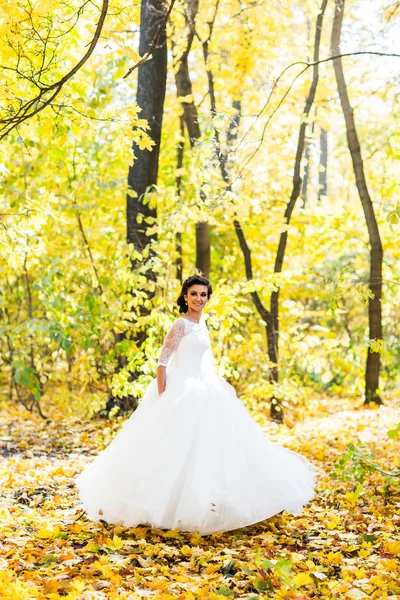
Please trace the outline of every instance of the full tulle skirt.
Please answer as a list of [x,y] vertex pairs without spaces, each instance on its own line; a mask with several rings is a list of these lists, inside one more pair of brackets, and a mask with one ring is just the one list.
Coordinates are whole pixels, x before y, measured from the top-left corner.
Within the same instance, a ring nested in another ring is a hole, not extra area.
[[268,440],[261,429],[238,398],[233,387],[217,375],[205,378],[197,374],[190,376],[176,368],[168,377],[168,386],[163,394],[158,395],[156,380],[152,380],[138,408],[125,423],[112,441],[75,479],[81,501],[89,518],[94,521],[100,520],[129,527],[147,524],[157,528],[170,529],[206,534],[228,531],[264,520],[284,510],[298,515],[314,495],[315,469],[305,457]]

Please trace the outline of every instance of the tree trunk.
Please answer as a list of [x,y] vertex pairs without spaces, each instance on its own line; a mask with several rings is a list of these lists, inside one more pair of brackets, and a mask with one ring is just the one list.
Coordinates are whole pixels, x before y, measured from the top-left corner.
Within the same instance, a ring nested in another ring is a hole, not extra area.
[[[177,153],[177,166],[176,187],[176,193],[179,198],[181,195],[181,186],[182,180],[181,169],[183,168],[184,146],[185,146],[184,139],[184,119],[182,115],[180,118],[180,130],[181,136],[180,140],[178,144]],[[176,262],[176,276],[178,280],[182,286],[183,280],[183,265],[182,242],[182,232],[178,231],[176,235],[176,251],[177,255]]]
[[196,269],[204,276],[209,278],[210,254],[210,244],[209,227],[207,222],[198,222],[196,225]]
[[[271,314],[263,303],[257,291],[252,291],[251,296],[254,304],[261,318],[266,324],[265,329],[267,341],[269,360],[275,365],[269,369],[269,375],[271,383],[278,383],[278,361],[277,346],[271,321]],[[234,223],[235,230],[244,258],[246,278],[249,281],[253,279],[253,270],[252,265],[251,252],[246,240],[243,230],[239,221],[235,218]],[[277,398],[272,397],[270,413],[272,419],[278,422],[283,422],[283,411]]]
[[[151,58],[140,65],[138,70],[137,103],[142,110],[140,116],[148,121],[149,127],[148,133],[155,143],[151,151],[145,149],[141,151],[135,142],[133,146],[135,160],[128,173],[128,189],[126,209],[127,225],[127,242],[133,244],[135,249],[141,253],[150,243],[150,257],[154,254],[153,244],[157,239],[157,233],[147,234],[147,229],[153,226],[157,215],[156,209],[151,207],[146,196],[157,182],[163,112],[166,84],[167,64],[166,27],[165,24]],[[139,51],[142,56],[146,53],[159,30],[167,11],[168,5],[162,0],[141,0],[141,14]],[[114,407],[118,407],[121,414],[129,413],[136,409],[138,404],[137,398],[129,395],[118,399],[111,392],[105,408],[99,411],[96,416],[107,417]],[[140,348],[146,337],[146,330],[136,331],[135,341]],[[126,367],[127,361],[125,356],[118,356],[117,372]],[[142,303],[137,318],[144,316],[150,312]],[[155,274],[150,270],[145,273],[148,281],[155,281]],[[138,268],[143,262],[135,258],[132,262],[132,269]],[[154,293],[146,290],[147,300],[152,300]],[[119,333],[116,341],[122,341],[125,337],[125,333]],[[149,217],[153,217],[153,223],[148,223],[144,220]],[[136,377],[137,373],[130,373],[131,380]]]
[[[367,184],[361,152],[360,144],[358,139],[353,110],[350,104],[341,58],[336,58],[333,62],[338,91],[346,126],[347,139],[358,191],[366,221],[369,236],[370,248],[370,267],[369,288],[373,296],[369,298],[368,312],[369,322],[369,336],[370,342],[382,340],[382,318],[381,311],[383,250],[378,226]],[[365,389],[365,403],[374,402],[378,404],[382,403],[379,393],[380,353],[372,351],[369,345],[366,366]],[[340,40],[345,0],[335,0],[335,13],[332,30],[331,45],[332,56],[340,55]]]
[[[127,199],[127,241],[134,244],[135,249],[140,252],[152,241],[156,241],[157,234],[146,235],[146,230],[153,225],[142,220],[139,224],[137,216],[157,218],[156,209],[149,206],[145,196],[157,182],[163,111],[166,84],[167,64],[166,26],[164,27],[156,47],[150,60],[145,61],[138,69],[137,104],[142,108],[140,117],[147,120],[150,128],[148,133],[155,143],[151,151],[145,149],[141,151],[134,142],[133,147],[135,158],[133,165],[129,168],[128,179],[129,192],[133,191],[133,196],[128,192]],[[167,5],[163,0],[142,0],[141,7],[141,17],[139,51],[141,55],[145,54],[157,33],[166,13]]]
[[[195,23],[199,7],[199,0],[188,0],[187,4],[186,17],[187,36],[185,49],[179,59],[179,66],[175,76],[178,98],[182,104],[184,121],[189,135],[190,144],[193,149],[201,135],[198,119],[197,109],[194,102],[193,95],[193,90],[189,72],[188,59],[195,32]],[[210,269],[210,241],[209,226],[208,222],[196,223],[196,269],[206,277],[209,277]],[[201,192],[201,199],[205,199]]]
[[305,208],[307,202],[308,190],[310,175],[310,164],[314,142],[315,120],[313,120],[311,130],[311,136],[305,143],[305,157],[306,163],[304,169],[301,196],[303,201],[302,208]]
[[301,196],[303,201],[302,208],[305,208],[307,201],[308,186],[309,178],[309,174],[311,142],[308,140],[306,143],[305,151],[305,155],[306,163],[304,169]]
[[319,182],[318,193],[318,201],[322,202],[322,197],[327,196],[327,174],[328,152],[328,131],[321,127],[320,136],[320,150],[319,171],[318,178]]
[[199,7],[199,0],[188,0],[186,14],[186,25],[187,31],[186,46],[182,54],[179,59],[179,66],[175,76],[178,98],[182,104],[185,124],[188,130],[191,147],[195,145],[201,134],[198,119],[198,113],[193,98],[193,90],[189,72],[188,59],[192,44],[195,32],[195,23]]

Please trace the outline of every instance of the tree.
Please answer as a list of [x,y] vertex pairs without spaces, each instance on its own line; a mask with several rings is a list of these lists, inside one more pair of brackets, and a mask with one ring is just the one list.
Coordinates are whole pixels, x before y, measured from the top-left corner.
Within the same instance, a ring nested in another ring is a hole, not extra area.
[[301,196],[303,201],[302,208],[305,208],[307,202],[308,190],[310,174],[310,166],[311,156],[313,145],[313,137],[315,126],[314,120],[312,124],[311,134],[311,138],[306,141],[305,148],[305,163],[302,181],[302,185]]
[[[300,167],[305,145],[305,134],[307,122],[314,100],[318,83],[319,69],[319,56],[323,19],[327,4],[327,0],[323,0],[316,24],[314,46],[314,62],[312,79],[301,122],[295,159],[292,193],[284,214],[285,224],[289,223],[293,210],[301,192],[301,184]],[[256,290],[251,292],[252,299],[257,310],[265,324],[266,329],[269,359],[273,365],[270,370],[270,381],[278,384],[278,347],[279,325],[279,286],[271,295],[269,311],[265,306]],[[233,224],[244,258],[246,277],[249,282],[253,279],[253,269],[250,249],[245,236],[244,231],[239,219],[235,218]],[[229,174],[227,170],[227,155],[222,149],[218,130],[215,126],[215,139],[216,151],[222,177],[228,189],[232,188]],[[214,83],[212,71],[207,67],[209,37],[206,43],[203,43],[203,52],[207,71],[212,116],[217,115]],[[281,234],[275,260],[274,273],[281,273],[288,235],[286,230]],[[280,423],[283,419],[283,413],[280,401],[274,394],[271,400],[271,418]]]
[[[314,46],[313,67],[312,79],[305,105],[299,132],[295,159],[292,190],[291,195],[284,214],[284,221],[287,226],[289,223],[296,203],[301,193],[301,178],[300,174],[301,162],[304,151],[307,120],[313,104],[317,88],[319,76],[319,57],[322,29],[323,20],[327,4],[327,0],[323,0],[316,22]],[[272,360],[278,365],[279,329],[279,287],[271,293],[270,308],[268,321],[269,335],[272,339],[273,356]],[[275,260],[274,273],[281,273],[283,265],[288,236],[287,227],[281,234]],[[274,372],[274,376],[278,381],[278,367]]]
[[[358,192],[364,213],[368,231],[370,247],[370,264],[368,310],[369,334],[370,344],[368,348],[365,381],[365,403],[383,403],[378,393],[379,387],[380,359],[380,345],[382,341],[382,313],[381,309],[383,249],[373,204],[369,193],[353,109],[350,102],[341,58],[334,58],[333,63],[339,96],[345,121],[348,146],[350,153]],[[335,0],[335,11],[331,39],[331,50],[332,56],[340,55],[340,42],[345,0]]]
[[144,55],[162,26],[162,31],[151,58],[140,65],[138,70],[137,101],[142,110],[141,115],[147,121],[149,128],[149,134],[153,142],[152,147],[143,147],[140,142],[134,142],[133,146],[135,157],[133,164],[129,169],[128,178],[127,211],[127,241],[132,244],[140,254],[148,244],[157,239],[156,231],[148,235],[148,230],[153,227],[157,217],[156,209],[152,207],[149,196],[157,183],[161,135],[167,71],[167,54],[165,17],[167,10],[167,6],[164,0],[142,0],[141,9],[139,52]]
[[[151,143],[143,143],[141,138],[133,143],[134,161],[128,172],[128,190],[126,204],[127,234],[127,242],[134,245],[136,252],[131,262],[133,270],[141,270],[143,266],[143,257],[146,252],[151,257],[155,254],[154,245],[158,237],[153,225],[157,222],[157,211],[151,202],[151,196],[157,183],[167,69],[166,18],[168,7],[164,0],[142,0],[141,7],[139,53],[144,56],[156,38],[157,43],[153,50],[151,59],[141,63],[138,68],[137,103],[142,109],[142,117],[147,120]],[[154,296],[155,272],[151,268],[145,268],[144,275],[147,283],[143,291],[146,301],[140,302],[133,317],[136,326],[134,334],[136,345],[140,348],[146,338],[146,327],[141,318],[150,312],[149,304]],[[128,394],[119,399],[111,392],[106,407],[98,413],[106,416],[116,405],[123,414],[137,408],[138,402],[136,397]],[[123,354],[118,356],[117,372],[127,366],[127,358]],[[126,336],[126,332],[118,333],[118,341],[122,342]],[[131,372],[130,379],[135,377],[137,373]]]
[[[185,13],[185,24],[186,38],[182,54],[178,58],[178,67],[175,74],[175,79],[177,91],[178,99],[181,103],[183,112],[183,120],[188,132],[190,143],[190,147],[193,148],[199,140],[201,135],[197,109],[193,97],[193,89],[190,76],[188,60],[195,33],[196,18],[199,10],[199,0],[188,0]],[[209,225],[207,221],[197,222],[195,227],[196,243],[196,269],[206,277],[209,277],[210,269],[210,238]],[[200,190],[200,200],[203,202],[205,198],[203,190]],[[181,242],[180,235],[178,235],[177,243],[178,249],[181,248]],[[178,149],[178,170],[179,168],[179,159],[180,155]]]
[[328,192],[327,187],[327,178],[328,156],[328,133],[326,129],[322,127],[320,131],[320,155],[319,160],[318,183],[318,200],[321,201],[323,196],[327,196]]

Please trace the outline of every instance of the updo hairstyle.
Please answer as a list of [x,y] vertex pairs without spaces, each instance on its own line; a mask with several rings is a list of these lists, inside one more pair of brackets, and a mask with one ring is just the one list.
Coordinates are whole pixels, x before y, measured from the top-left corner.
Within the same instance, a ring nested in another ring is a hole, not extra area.
[[186,313],[188,309],[188,305],[184,297],[190,287],[197,284],[207,286],[208,290],[207,294],[208,300],[212,293],[212,288],[211,284],[208,279],[202,276],[198,275],[194,275],[187,278],[183,283],[182,287],[181,292],[177,300],[177,305],[178,303],[180,313]]

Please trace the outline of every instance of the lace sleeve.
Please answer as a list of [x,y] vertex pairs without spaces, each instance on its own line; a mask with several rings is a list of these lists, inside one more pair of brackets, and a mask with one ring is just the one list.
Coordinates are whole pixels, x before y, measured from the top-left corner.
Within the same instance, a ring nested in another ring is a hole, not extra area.
[[161,350],[157,364],[157,366],[167,366],[169,360],[178,344],[184,336],[185,329],[185,325],[182,319],[178,319],[172,326],[166,336],[163,344]]

